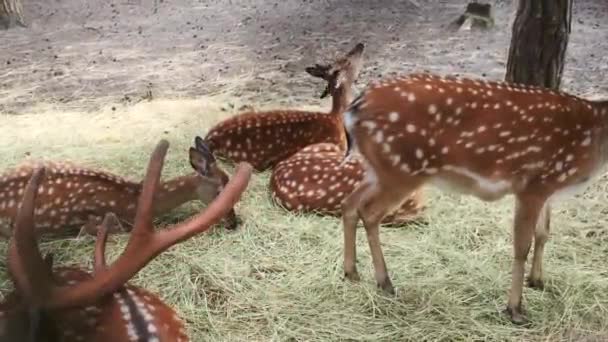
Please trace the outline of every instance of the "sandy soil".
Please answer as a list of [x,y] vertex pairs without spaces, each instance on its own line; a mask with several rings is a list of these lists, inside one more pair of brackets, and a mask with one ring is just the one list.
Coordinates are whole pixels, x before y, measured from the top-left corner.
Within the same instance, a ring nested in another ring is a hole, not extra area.
[[[204,0],[124,0],[118,1],[38,0],[24,2],[29,28],[0,31],[0,113],[19,114],[42,102],[55,103],[59,108],[89,110],[112,104],[126,104],[148,98],[195,97],[223,92],[254,105],[289,103],[300,104],[316,104],[322,85],[302,71],[307,64],[328,58],[360,41],[367,44],[367,63],[358,85],[391,73],[427,70],[443,73],[469,74],[492,79],[503,79],[515,3],[495,0],[497,27],[488,33],[446,31],[445,26],[462,11],[466,2],[461,0],[376,0],[334,0],[284,0],[278,1],[246,0],[216,1]],[[563,88],[580,95],[608,94],[608,54],[608,3],[603,0],[580,0],[575,2],[573,25]]]

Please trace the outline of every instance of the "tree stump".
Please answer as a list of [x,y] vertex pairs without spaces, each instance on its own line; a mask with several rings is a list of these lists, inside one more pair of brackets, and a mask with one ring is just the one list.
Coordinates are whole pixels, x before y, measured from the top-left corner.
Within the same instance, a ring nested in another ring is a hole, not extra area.
[[460,17],[450,24],[451,28],[456,29],[467,29],[471,28],[488,29],[494,26],[494,21],[491,9],[491,5],[481,3],[473,2],[468,4],[464,13]]
[[17,25],[25,27],[25,23],[22,12],[22,7],[21,0],[0,0],[0,29],[8,29],[13,27]]
[[572,0],[520,0],[512,30],[512,38],[510,47],[505,80],[509,82],[513,82],[539,86],[555,89],[559,89],[563,71],[565,55],[571,30]]

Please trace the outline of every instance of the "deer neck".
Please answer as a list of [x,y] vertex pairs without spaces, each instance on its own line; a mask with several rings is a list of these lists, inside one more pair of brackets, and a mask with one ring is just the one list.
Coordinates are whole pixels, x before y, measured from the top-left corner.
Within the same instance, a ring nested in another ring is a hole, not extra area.
[[348,105],[353,98],[353,89],[352,85],[341,85],[335,92],[332,98],[332,107],[330,113],[341,120],[343,116],[341,115]]
[[160,190],[155,197],[155,209],[154,207],[155,216],[167,213],[185,203],[191,201],[198,199],[196,190],[200,182],[199,176],[195,173],[193,173],[188,175],[177,177],[160,184]]

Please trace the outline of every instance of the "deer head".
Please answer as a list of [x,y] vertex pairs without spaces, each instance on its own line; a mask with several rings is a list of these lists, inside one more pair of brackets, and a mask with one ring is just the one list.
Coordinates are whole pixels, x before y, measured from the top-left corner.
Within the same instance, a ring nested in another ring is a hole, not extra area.
[[349,92],[352,86],[356,80],[361,70],[363,62],[364,43],[358,43],[354,48],[345,55],[338,58],[331,64],[316,64],[305,69],[309,74],[327,81],[327,86],[319,98],[324,98],[330,95],[333,97],[346,95],[345,92]]
[[[223,189],[229,181],[229,176],[217,163],[216,159],[208,146],[200,136],[195,136],[195,147],[190,147],[189,152],[189,157],[190,163],[193,168],[201,178],[201,180],[195,190],[202,203],[210,203]],[[226,228],[231,229],[236,229],[239,221],[234,209],[231,209],[224,219]]]
[[9,244],[8,266],[16,291],[0,304],[0,341],[130,341],[134,338],[143,338],[149,341],[188,341],[174,312],[156,296],[142,289],[126,284],[135,274],[155,257],[172,246],[206,230],[229,212],[247,186],[252,170],[251,166],[244,163],[238,166],[234,177],[204,211],[184,222],[164,230],[155,232],[152,224],[155,194],[158,187],[164,159],[169,143],[162,139],[152,154],[137,207],[134,227],[126,248],[118,259],[108,266],[105,259],[105,247],[110,223],[107,215],[98,232],[94,258],[94,271],[92,275],[77,268],[61,268],[52,270],[52,257],[43,258],[38,247],[34,230],[34,210],[38,189],[45,172],[45,168],[37,168],[33,173],[26,187],[20,204],[14,232]]

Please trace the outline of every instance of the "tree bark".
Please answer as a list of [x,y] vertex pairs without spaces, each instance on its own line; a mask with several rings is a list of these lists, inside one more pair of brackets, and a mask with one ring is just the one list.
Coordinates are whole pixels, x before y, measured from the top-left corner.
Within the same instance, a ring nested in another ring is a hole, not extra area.
[[17,25],[25,26],[25,22],[23,18],[21,0],[0,0],[0,29],[8,29]]
[[507,65],[505,81],[545,87],[555,89],[560,87],[564,64],[565,55],[571,30],[572,0],[520,0],[512,30],[512,37]]

